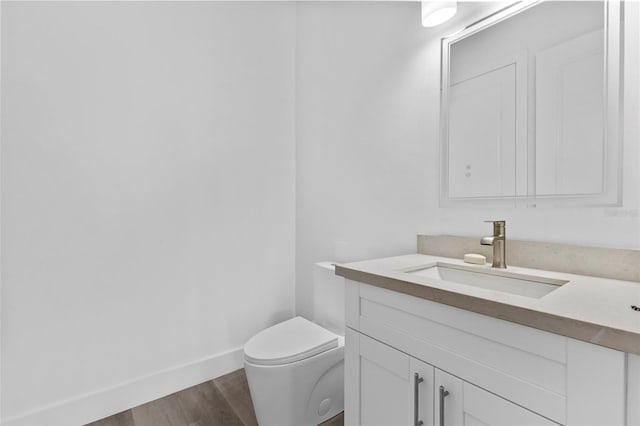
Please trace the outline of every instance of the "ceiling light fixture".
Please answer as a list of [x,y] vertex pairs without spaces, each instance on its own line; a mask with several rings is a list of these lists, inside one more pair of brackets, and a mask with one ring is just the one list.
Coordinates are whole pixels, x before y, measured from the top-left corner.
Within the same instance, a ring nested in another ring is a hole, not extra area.
[[454,16],[457,10],[457,1],[421,1],[422,15],[422,25],[425,27],[433,27],[445,22]]

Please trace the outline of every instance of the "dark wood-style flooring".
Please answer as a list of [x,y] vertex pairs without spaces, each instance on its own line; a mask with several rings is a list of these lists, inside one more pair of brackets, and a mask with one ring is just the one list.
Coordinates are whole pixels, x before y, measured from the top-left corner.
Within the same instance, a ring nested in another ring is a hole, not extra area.
[[[258,426],[244,370],[241,369],[226,375],[122,412],[92,423],[86,426]],[[326,422],[321,426],[343,426],[344,422],[342,413]]]

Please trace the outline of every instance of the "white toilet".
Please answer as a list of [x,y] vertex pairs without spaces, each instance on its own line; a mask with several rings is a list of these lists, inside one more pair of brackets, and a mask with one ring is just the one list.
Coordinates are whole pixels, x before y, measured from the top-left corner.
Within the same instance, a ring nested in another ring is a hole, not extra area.
[[311,426],[320,424],[344,410],[344,278],[334,275],[334,266],[330,261],[314,264],[314,323],[302,317],[296,317],[273,326],[258,333],[249,340],[244,348],[245,370],[259,426]]

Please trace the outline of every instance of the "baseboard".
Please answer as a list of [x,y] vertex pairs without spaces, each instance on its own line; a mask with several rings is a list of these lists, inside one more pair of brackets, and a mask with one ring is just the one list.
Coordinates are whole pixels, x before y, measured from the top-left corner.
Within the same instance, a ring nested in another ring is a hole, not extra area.
[[144,376],[116,385],[45,406],[17,415],[2,420],[1,424],[7,426],[57,426],[82,425],[111,415],[165,396],[178,391],[242,368],[243,362],[243,352],[241,347],[232,350]]

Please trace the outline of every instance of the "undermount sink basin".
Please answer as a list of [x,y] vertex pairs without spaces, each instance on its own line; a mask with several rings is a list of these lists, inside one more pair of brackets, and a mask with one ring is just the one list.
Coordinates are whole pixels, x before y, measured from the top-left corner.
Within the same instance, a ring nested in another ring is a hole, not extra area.
[[442,263],[439,262],[430,266],[405,272],[413,275],[422,276],[443,281],[478,287],[534,298],[540,298],[557,289],[562,285],[568,283],[568,281],[561,280],[514,273],[505,271],[483,270],[465,266]]

